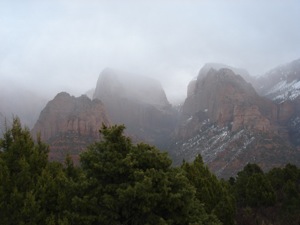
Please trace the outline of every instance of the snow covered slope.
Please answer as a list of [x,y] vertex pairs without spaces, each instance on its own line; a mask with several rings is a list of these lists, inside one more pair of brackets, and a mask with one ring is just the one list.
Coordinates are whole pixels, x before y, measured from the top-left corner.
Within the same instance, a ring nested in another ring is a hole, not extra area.
[[278,67],[273,69],[268,72],[263,76],[258,79],[257,89],[260,94],[278,103],[280,103],[289,100],[293,101],[300,96],[300,59],[299,59],[292,62]]

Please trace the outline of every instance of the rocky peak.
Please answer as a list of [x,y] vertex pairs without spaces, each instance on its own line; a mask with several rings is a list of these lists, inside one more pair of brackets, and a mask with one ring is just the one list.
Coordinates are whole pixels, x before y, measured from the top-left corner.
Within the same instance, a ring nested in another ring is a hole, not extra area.
[[271,114],[276,112],[276,107],[269,101],[259,97],[252,86],[248,83],[239,75],[235,74],[232,70],[225,68],[219,70],[211,69],[203,77],[203,70],[200,72],[201,76],[198,76],[196,83],[194,85],[194,92],[188,96],[182,108],[182,120],[186,120],[195,116],[201,115],[203,120],[208,119],[212,122],[214,122],[221,126],[230,125],[234,131],[244,127],[250,127],[260,130],[269,129],[273,129],[272,124],[272,118],[277,115]]
[[252,83],[252,82],[254,78],[249,74],[247,70],[240,68],[238,68],[223,64],[219,63],[206,63],[201,69],[198,74],[198,78],[200,79],[206,76],[210,69],[213,69],[217,71],[224,68],[228,69],[232,71],[236,74],[241,76],[242,78],[248,82]]
[[40,114],[39,118],[32,131],[32,132],[35,137],[37,133],[40,133],[42,140],[50,144],[50,158],[63,160],[65,155],[68,153],[79,156],[79,154],[86,146],[99,138],[99,130],[103,124],[109,125],[110,123],[102,102],[98,99],[92,100],[85,95],[79,97],[75,97],[65,92],[58,93],[53,100],[49,101]]
[[102,72],[99,77],[95,91],[94,98],[100,99],[104,104],[114,124],[125,124],[127,133],[130,135],[135,137],[140,140],[146,141],[152,144],[158,144],[160,139],[164,139],[173,128],[175,123],[173,110],[160,83],[153,79],[146,77],[122,73],[109,69]]
[[[189,93],[180,111],[180,123],[174,133],[174,137],[173,144],[170,148],[170,152],[175,160],[179,163],[184,159],[191,162],[198,154],[202,155],[204,160],[213,171],[218,175],[224,177],[234,176],[236,172],[240,170],[248,163],[257,163],[263,168],[267,170],[275,166],[282,166],[286,163],[291,162],[296,164],[300,164],[300,156],[299,151],[291,146],[288,142],[288,132],[282,123],[288,119],[294,111],[288,104],[282,105],[277,105],[270,100],[260,96],[256,92],[254,88],[241,77],[228,68],[215,69],[211,68],[204,73],[201,69],[198,78],[189,85]],[[294,129],[299,128],[300,121],[299,117],[292,121]],[[295,141],[299,142],[299,138]]]
[[127,74],[115,71],[111,69],[106,69],[100,74],[94,94],[94,98],[98,98],[101,99],[115,97],[126,99],[130,99],[136,101],[147,104],[156,105],[154,106],[162,107],[170,105],[168,101],[165,93],[161,85],[157,80],[150,78],[131,74]]

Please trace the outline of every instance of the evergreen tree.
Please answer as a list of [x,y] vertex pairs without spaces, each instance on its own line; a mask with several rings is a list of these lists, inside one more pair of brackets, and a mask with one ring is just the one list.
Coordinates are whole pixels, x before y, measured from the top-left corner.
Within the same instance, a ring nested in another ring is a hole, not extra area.
[[242,171],[239,172],[236,181],[235,188],[236,198],[239,206],[249,206],[253,207],[264,206],[270,206],[274,205],[276,201],[276,197],[275,192],[269,180],[257,164],[247,164]]
[[185,173],[187,177],[190,182],[196,189],[196,196],[198,200],[204,204],[205,209],[207,213],[212,213],[216,215],[220,221],[224,224],[234,224],[235,208],[235,203],[234,196],[228,191],[230,190],[226,182],[222,182],[218,180],[216,176],[209,171],[208,167],[204,165],[201,155],[198,155],[192,163],[183,162],[182,169],[187,173]]
[[18,118],[14,118],[13,123],[11,128],[6,130],[0,142],[0,212],[1,224],[8,225],[18,224],[19,225],[51,224],[68,225],[68,220],[65,214],[68,208],[68,202],[71,197],[72,191],[71,186],[69,185],[67,176],[63,169],[63,167],[60,163],[48,162],[48,147],[42,143],[38,136],[36,143],[32,138],[28,129],[22,127]]
[[268,172],[267,176],[271,183],[276,193],[277,201],[277,206],[279,209],[279,213],[277,213],[279,220],[283,221],[289,224],[297,224],[300,220],[300,169],[293,165],[288,164],[283,168],[275,168]]
[[47,159],[48,147],[41,142],[39,137],[36,144],[35,144],[27,128],[23,129],[18,118],[14,118],[13,121],[12,128],[7,130],[4,134],[2,139],[0,139],[0,147],[1,151],[0,158],[0,195],[1,193],[0,216],[3,224],[37,224],[37,215],[41,206],[36,198],[35,194],[36,184],[43,170],[47,164]]
[[104,126],[101,131],[103,135],[104,140],[96,143],[88,148],[88,150],[81,155],[82,168],[86,177],[86,182],[81,183],[84,191],[81,196],[76,197],[73,202],[75,206],[79,206],[77,214],[82,214],[77,219],[77,224],[83,224],[88,220],[87,224],[175,224],[220,224],[214,216],[207,214],[200,203],[195,197],[195,190],[189,183],[187,179],[180,169],[171,168],[171,161],[165,153],[161,153],[154,147],[144,144],[133,145],[130,140],[123,135],[124,126],[114,126],[110,128]]

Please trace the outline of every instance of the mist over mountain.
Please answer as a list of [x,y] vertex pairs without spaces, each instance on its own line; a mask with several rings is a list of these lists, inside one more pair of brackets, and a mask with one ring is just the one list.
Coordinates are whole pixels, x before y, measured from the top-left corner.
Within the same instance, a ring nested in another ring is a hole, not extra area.
[[239,75],[245,79],[245,80],[249,82],[254,79],[249,73],[246,69],[233,67],[234,66],[227,65],[220,63],[206,63],[201,69],[198,74],[197,79],[201,79],[206,76],[208,72],[212,69],[218,70],[217,71],[221,69],[226,68],[233,71],[235,74]]
[[[164,89],[169,101],[177,104],[183,102],[186,96],[186,87],[202,66],[207,62],[219,62],[237,68],[245,68],[252,75],[264,74],[267,70],[283,63],[291,61],[299,56],[300,48],[299,39],[300,35],[299,24],[299,2],[295,0],[279,1],[254,1],[247,0],[239,2],[217,1],[138,1],[120,2],[116,4],[112,1],[94,1],[90,5],[80,1],[62,1],[56,0],[44,2],[22,1],[16,1],[1,1],[0,5],[1,25],[0,35],[1,39],[0,52],[0,84],[5,85],[7,80],[11,82],[21,84],[22,88],[37,93],[48,100],[53,98],[58,92],[65,91],[75,96],[79,96],[94,87],[100,71],[108,67],[153,78],[159,81]],[[9,96],[4,93],[6,100]]]
[[94,91],[95,93],[95,88],[93,88],[89,90],[84,93],[85,95],[91,99],[93,99]]
[[119,72],[115,71],[112,69],[106,68],[99,76],[93,98],[104,98],[117,97],[127,99],[131,99],[134,101],[152,105],[163,108],[169,106],[170,104],[167,99],[166,95],[159,81],[152,78],[146,77],[141,75],[137,75]]
[[257,80],[254,84],[259,93],[264,96],[274,101],[279,102],[284,102],[288,100],[292,101],[297,99],[300,94],[300,58],[291,62],[277,67],[269,71],[263,75],[257,78]]
[[98,224],[191,224],[222,225],[300,225],[300,56],[300,0],[255,1],[251,0],[235,1],[222,0],[106,1],[55,0],[47,1],[26,0],[0,1],[0,135],[0,224]]
[[34,92],[29,89],[24,88],[21,84],[17,84],[16,82],[11,82],[7,80],[2,83],[0,81],[0,88],[1,92],[0,97],[0,102],[1,124],[3,129],[3,121],[7,120],[9,126],[11,120],[13,116],[17,116],[21,119],[22,123],[30,128],[32,128],[36,121],[42,108],[45,106],[48,100],[42,94]]
[[[192,80],[187,88],[187,96],[183,104],[179,106],[171,106],[161,85],[157,80],[145,76],[130,74],[111,69],[106,69],[101,72],[95,87],[90,92],[90,96],[93,92],[93,101],[85,95],[77,98],[66,93],[60,93],[50,102],[42,112],[34,128],[33,133],[41,132],[42,138],[50,144],[52,159],[62,158],[67,152],[71,152],[74,158],[93,140],[97,140],[98,135],[97,130],[100,126],[101,120],[105,124],[125,124],[127,133],[136,143],[141,141],[155,145],[171,154],[175,164],[179,163],[183,160],[192,161],[200,153],[205,162],[218,176],[227,177],[233,176],[248,163],[257,163],[265,170],[291,163],[300,165],[300,138],[300,110],[298,98],[279,102],[271,98],[264,96],[253,87],[260,78],[253,78],[244,69],[238,69],[222,64],[210,63],[204,65],[199,72],[197,78]],[[290,67],[290,74],[297,75],[297,67]]]
[[105,69],[99,76],[93,99],[100,99],[103,103],[114,124],[124,124],[127,128],[128,133],[140,140],[144,140],[153,144],[159,144],[168,137],[176,122],[176,112],[171,106],[161,85],[157,80],[140,75],[126,74],[115,71],[111,69]]
[[300,67],[300,59],[297,59],[285,64],[283,64],[272,69],[262,76],[258,77],[254,85],[259,93],[269,99],[278,104],[285,111],[284,116],[280,118],[280,122],[281,126],[287,126],[288,132],[288,138],[291,143],[299,149],[300,143],[300,137],[299,139],[300,131]]

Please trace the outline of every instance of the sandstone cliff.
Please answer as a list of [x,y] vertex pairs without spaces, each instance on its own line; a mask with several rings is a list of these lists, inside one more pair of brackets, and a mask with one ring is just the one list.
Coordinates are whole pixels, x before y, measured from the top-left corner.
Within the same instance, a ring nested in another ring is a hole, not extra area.
[[201,70],[196,81],[189,85],[188,95],[181,109],[180,121],[179,125],[174,134],[174,144],[172,147],[171,153],[179,164],[183,158],[189,161],[194,159],[197,154],[201,154],[204,160],[215,173],[224,177],[234,176],[237,171],[242,169],[248,162],[257,163],[265,169],[268,169],[274,166],[281,166],[287,163],[294,163],[300,165],[300,153],[294,147],[290,145],[288,138],[289,134],[287,128],[283,124],[293,113],[293,109],[287,104],[278,105],[267,99],[258,95],[253,87],[248,83],[239,75],[235,74],[232,70],[225,68],[217,70],[211,68],[208,70]]
[[97,99],[92,101],[86,96],[77,97],[71,96],[67,93],[63,92],[56,95],[54,99],[50,101],[42,111],[32,131],[35,137],[37,133],[40,133],[42,140],[47,142],[50,146],[50,159],[63,160],[66,154],[68,153],[78,158],[80,152],[82,152],[86,146],[99,138],[99,130],[103,124],[107,125],[111,124],[101,101]]
[[[34,134],[40,132],[43,140],[50,144],[50,159],[63,160],[67,152],[76,158],[88,144],[94,142],[99,136],[98,131],[102,124],[125,124],[127,134],[135,141],[143,141],[155,145],[163,150],[168,150],[177,165],[181,163],[183,159],[190,161],[194,159],[197,154],[201,154],[204,160],[217,175],[224,177],[233,176],[248,163],[257,163],[266,170],[276,166],[282,166],[287,163],[300,165],[300,130],[300,97],[284,99],[284,101],[276,101],[268,95],[260,96],[249,82],[252,78],[246,71],[218,64],[206,64],[200,71],[196,80],[191,81],[188,87],[186,100],[182,106],[178,106],[176,109],[169,104],[165,93],[159,82],[149,78],[127,74],[120,73],[110,69],[104,70],[100,75],[94,92],[93,101],[85,96],[75,98],[66,93],[60,93],[51,101],[47,104],[33,130]],[[296,83],[295,72],[289,71],[293,76],[287,80],[294,79],[291,83]]]
[[277,67],[269,71],[265,74],[257,79],[256,83],[254,83],[259,94],[271,100],[278,105],[278,122],[281,127],[285,127],[286,131],[284,134],[287,140],[296,147],[300,149],[300,139],[299,137],[300,131],[300,69],[300,59],[299,59]]
[[196,82],[194,85],[194,93],[189,95],[185,101],[181,111],[181,120],[183,121],[200,114],[212,122],[216,123],[220,126],[230,125],[232,132],[241,128],[251,128],[263,131],[271,131],[276,132],[276,127],[272,122],[277,116],[277,106],[268,100],[259,97],[252,86],[244,80],[241,76],[237,75],[232,71],[224,68],[217,71],[211,68],[204,77],[202,72],[200,73]]
[[171,132],[175,125],[175,112],[168,101],[165,93],[159,82],[150,78],[128,74],[119,73],[110,69],[106,69],[100,74],[94,94],[94,99],[100,99],[104,104],[114,124],[125,124],[127,134],[134,137],[138,140],[143,141],[160,146]]

